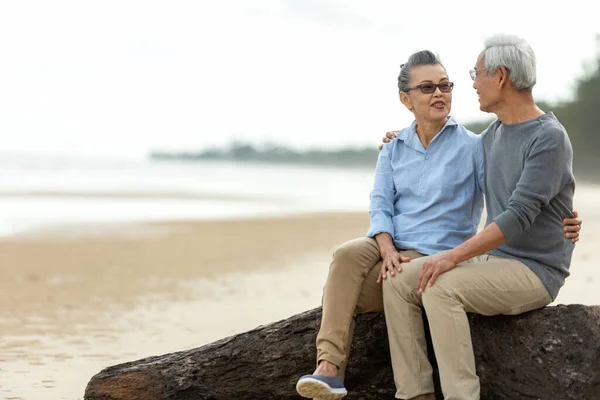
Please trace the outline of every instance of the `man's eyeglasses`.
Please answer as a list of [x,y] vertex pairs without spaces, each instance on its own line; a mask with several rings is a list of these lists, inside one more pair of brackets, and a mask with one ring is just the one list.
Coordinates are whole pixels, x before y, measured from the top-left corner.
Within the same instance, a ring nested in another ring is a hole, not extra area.
[[473,81],[475,80],[477,75],[479,71],[481,71],[485,70],[485,68],[477,69],[475,68],[469,71],[470,76]]
[[452,82],[443,82],[438,84],[430,83],[426,83],[420,84],[408,89],[407,91],[418,89],[425,94],[430,94],[435,92],[438,87],[442,93],[447,93],[453,91],[454,83]]

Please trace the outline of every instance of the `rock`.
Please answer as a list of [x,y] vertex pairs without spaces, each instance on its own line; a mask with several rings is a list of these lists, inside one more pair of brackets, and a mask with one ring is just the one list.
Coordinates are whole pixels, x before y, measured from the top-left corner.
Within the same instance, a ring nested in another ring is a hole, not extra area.
[[[315,340],[320,320],[320,308],[305,313],[194,349],[140,360],[107,368],[94,376],[88,384],[85,393],[85,400],[222,400],[243,400],[298,399],[294,385],[300,376],[313,371],[315,364]],[[518,316],[504,316],[486,317],[478,315],[469,315],[477,365],[482,387],[481,398],[487,400],[549,399],[558,400],[600,400],[600,306],[560,305],[555,307],[548,307]],[[390,363],[385,321],[382,314],[371,313],[358,316],[346,384],[350,394],[345,399],[393,399],[395,391]]]

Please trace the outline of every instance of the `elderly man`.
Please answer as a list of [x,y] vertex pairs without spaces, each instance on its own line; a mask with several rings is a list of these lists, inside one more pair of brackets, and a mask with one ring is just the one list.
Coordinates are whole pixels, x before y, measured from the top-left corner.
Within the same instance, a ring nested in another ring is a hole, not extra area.
[[402,272],[384,281],[383,293],[394,374],[397,390],[396,397],[403,399],[434,399],[432,369],[427,357],[421,307],[425,308],[440,373],[442,389],[445,400],[463,400],[480,399],[480,385],[476,371],[467,313],[515,315],[546,306],[555,299],[567,276],[574,244],[562,234],[563,219],[572,217],[575,181],[572,171],[572,148],[566,131],[552,113],[546,113],[537,107],[532,95],[532,89],[536,82],[536,60],[533,50],[523,39],[510,35],[496,35],[487,39],[471,73],[482,111],[496,114],[497,118],[482,135],[485,166],[484,189],[486,198],[487,222],[484,229],[454,249],[403,264]]

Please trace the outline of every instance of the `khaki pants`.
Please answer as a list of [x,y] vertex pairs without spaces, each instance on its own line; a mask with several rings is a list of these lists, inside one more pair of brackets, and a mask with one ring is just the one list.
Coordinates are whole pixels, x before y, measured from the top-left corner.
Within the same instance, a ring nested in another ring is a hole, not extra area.
[[[360,313],[378,311],[383,311],[383,299],[382,284],[376,282],[382,261],[377,243],[374,239],[363,237],[344,243],[334,253],[322,299],[322,316],[321,325],[317,338],[317,363],[323,360],[327,361],[339,367],[339,374],[343,380],[348,360],[354,327],[354,316]],[[415,251],[401,251],[404,255],[413,259],[423,256]]]
[[418,275],[424,262],[435,255],[403,264],[403,272],[385,281],[383,287],[384,306],[390,346],[397,398],[409,399],[418,395],[433,392],[432,368],[428,360],[421,306],[425,309],[430,327],[432,341],[440,373],[441,384],[445,400],[472,400],[479,399],[480,386],[476,371],[469,326],[466,311],[485,315],[518,314],[545,306],[553,300],[537,276],[523,264],[516,260],[486,255],[476,257],[439,276],[433,286],[426,288],[421,296],[417,291]]

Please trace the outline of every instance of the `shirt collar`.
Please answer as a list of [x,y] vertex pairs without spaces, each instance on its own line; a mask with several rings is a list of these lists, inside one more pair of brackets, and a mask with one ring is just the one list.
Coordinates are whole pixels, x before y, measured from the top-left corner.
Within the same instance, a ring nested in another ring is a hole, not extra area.
[[[410,137],[416,134],[416,129],[417,123],[415,119],[408,129],[404,129],[397,133],[396,137],[400,140],[406,141]],[[453,116],[449,116],[448,120],[445,124],[440,131],[440,133],[444,131],[447,127],[452,126],[458,125],[458,123]]]

